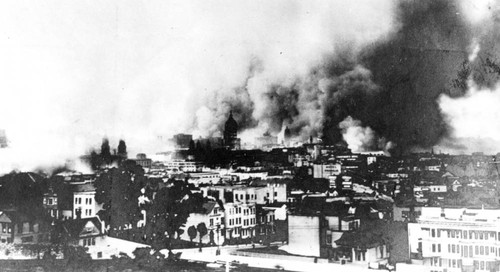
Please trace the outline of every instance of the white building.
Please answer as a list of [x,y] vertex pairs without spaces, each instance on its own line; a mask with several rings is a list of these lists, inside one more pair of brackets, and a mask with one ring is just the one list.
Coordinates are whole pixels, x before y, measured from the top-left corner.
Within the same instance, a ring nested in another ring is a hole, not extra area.
[[219,173],[215,172],[199,172],[195,173],[189,173],[188,180],[188,182],[196,185],[205,184],[216,184],[220,183],[221,179],[221,177]]
[[410,252],[412,259],[416,262],[420,261],[425,268],[421,271],[446,271],[450,272],[467,271],[500,271],[500,209],[491,210],[486,209],[449,208],[431,207],[423,207],[417,222],[409,224],[408,229]]
[[[223,229],[225,228],[224,223],[224,217],[225,213],[222,207],[220,207],[218,203],[214,201],[210,201],[203,204],[201,211],[190,214],[188,218],[184,228],[184,233],[180,236],[184,240],[191,240],[188,232],[188,228],[192,226],[197,227],[199,223],[204,223],[208,231],[207,235],[202,237],[202,243],[207,244],[211,242],[211,235],[213,235],[213,243],[220,245],[224,243]],[[200,237],[198,232],[196,236],[193,240],[195,242],[199,242]]]
[[341,171],[341,165],[338,163],[329,162],[329,163],[314,164],[313,167],[313,177],[316,178],[327,178],[334,177],[340,175]]
[[83,184],[75,186],[73,194],[73,205],[72,216],[75,220],[79,215],[81,219],[82,218],[88,218],[95,217],[98,211],[101,209],[102,205],[100,205],[95,201],[95,197],[96,191],[94,185],[90,183],[85,183],[87,184]]
[[251,203],[246,203],[237,202],[233,203],[225,203],[225,215],[226,237],[227,239],[238,238],[246,239],[255,236],[256,216],[256,209],[255,204]]

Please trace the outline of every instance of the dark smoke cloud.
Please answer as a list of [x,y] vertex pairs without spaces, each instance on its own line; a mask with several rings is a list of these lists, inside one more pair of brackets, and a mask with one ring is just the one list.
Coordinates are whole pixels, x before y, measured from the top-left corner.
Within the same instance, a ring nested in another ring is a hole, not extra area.
[[[312,67],[308,73],[284,79],[269,78],[265,76],[267,71],[264,64],[253,70],[244,84],[231,92],[242,96],[229,103],[232,108],[240,107],[237,117],[241,131],[259,128],[276,134],[286,124],[295,136],[305,140],[310,136],[321,136],[325,143],[333,144],[343,141],[349,124],[354,124],[359,131],[368,131],[371,133],[356,133],[362,137],[373,137],[373,139],[362,139],[362,150],[379,149],[383,146],[390,146],[392,154],[402,154],[416,150],[427,149],[450,137],[452,131],[442,114],[438,100],[443,94],[459,97],[465,95],[466,81],[470,75],[486,86],[492,86],[499,78],[488,76],[488,70],[500,70],[500,66],[488,64],[498,47],[499,31],[494,30],[499,19],[488,25],[474,26],[466,19],[461,1],[399,1],[395,14],[396,30],[363,47],[333,42],[336,51],[325,55],[322,62]],[[470,61],[470,55],[474,48],[474,41],[481,48],[476,59]],[[230,107],[215,110],[217,116],[227,116]],[[218,124],[219,129],[225,118],[221,117]],[[457,86],[457,77],[464,87]],[[496,33],[492,35],[484,29],[492,30]]]
[[[461,64],[467,57],[467,50],[470,45],[471,37],[470,29],[460,16],[460,10],[452,1],[405,1],[400,4],[398,17],[401,25],[399,31],[389,40],[375,45],[367,49],[361,54],[359,62],[371,72],[368,86],[357,88],[340,101],[325,109],[325,114],[329,118],[324,127],[325,137],[330,143],[340,139],[337,123],[350,115],[379,134],[395,144],[394,153],[405,152],[417,147],[422,148],[431,147],[448,134],[448,128],[441,115],[436,99],[450,88],[450,83],[456,74]],[[375,93],[370,92],[371,97],[363,94],[378,85],[379,91]],[[335,75],[337,69],[333,69]]]

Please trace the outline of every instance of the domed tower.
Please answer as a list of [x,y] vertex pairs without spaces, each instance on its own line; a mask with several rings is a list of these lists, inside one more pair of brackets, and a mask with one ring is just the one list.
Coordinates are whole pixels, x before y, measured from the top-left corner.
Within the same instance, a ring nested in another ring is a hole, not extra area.
[[228,119],[225,124],[223,138],[224,136],[224,146],[230,149],[234,149],[236,145],[237,137],[238,126],[237,122],[233,119],[232,111],[230,111],[230,114]]

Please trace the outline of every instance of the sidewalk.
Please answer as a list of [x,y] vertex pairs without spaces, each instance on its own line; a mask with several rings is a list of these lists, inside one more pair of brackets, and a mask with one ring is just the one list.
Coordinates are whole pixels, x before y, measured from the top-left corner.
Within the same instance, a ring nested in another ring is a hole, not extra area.
[[385,271],[369,269],[367,264],[350,264],[342,265],[334,263],[318,263],[295,260],[291,260],[290,256],[287,256],[287,260],[282,260],[278,254],[275,258],[268,258],[252,257],[232,255],[231,253],[239,249],[248,248],[252,248],[252,246],[244,246],[240,245],[239,247],[235,246],[227,246],[221,247],[221,254],[217,256],[216,253],[217,247],[209,247],[203,248],[202,252],[199,252],[199,249],[195,248],[191,249],[184,249],[174,250],[174,252],[182,252],[181,259],[182,259],[206,262],[225,261],[236,261],[247,264],[252,267],[263,268],[272,268],[281,267],[286,270],[293,271],[343,271],[364,272]]

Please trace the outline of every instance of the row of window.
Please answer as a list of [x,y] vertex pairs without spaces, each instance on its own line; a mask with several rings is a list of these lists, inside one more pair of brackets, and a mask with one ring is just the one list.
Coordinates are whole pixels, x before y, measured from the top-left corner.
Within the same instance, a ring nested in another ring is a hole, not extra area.
[[[93,216],[92,211],[92,209],[84,209],[84,215],[87,216]],[[75,211],[75,215],[80,212],[81,214],[82,210],[83,209],[78,209],[76,210]]]
[[[477,255],[477,256],[494,254],[498,255],[500,254],[500,250],[495,250],[495,247],[487,246],[481,246],[477,245],[473,246],[472,245],[466,246],[468,245],[462,245],[448,244],[448,253],[455,253],[460,254],[461,252],[461,257],[472,257]],[[432,252],[441,252],[441,244],[432,244]]]
[[[88,205],[92,205],[92,198],[90,198],[86,197],[85,200],[85,204]],[[75,204],[82,204],[82,197],[76,197],[75,200]]]
[[[447,267],[454,268],[462,268],[462,260],[450,259],[444,261],[440,258],[431,258],[431,266],[444,267],[442,266],[447,264]],[[495,262],[487,261],[480,261],[476,260],[473,262],[474,268],[474,270],[495,271],[497,271],[498,266]],[[431,270],[431,272],[436,270]]]
[[[443,237],[447,236],[449,238],[467,239],[486,240],[491,239],[489,238],[495,239],[495,232],[482,231],[464,230],[451,230],[431,229],[431,237],[440,237],[442,236],[442,232],[446,232],[446,235],[443,235]],[[500,240],[500,232],[498,236]]]
[[[462,266],[462,261],[459,259],[448,259],[447,262],[445,261],[444,262],[445,265],[447,263],[447,267],[456,268],[461,268]],[[431,266],[435,266],[442,267],[443,265],[443,260],[440,258],[431,258],[430,261]]]
[[84,238],[82,242],[83,246],[89,246],[94,245],[96,244],[95,239],[96,238]]
[[250,218],[252,219],[247,219],[243,220],[243,226],[247,226],[251,224],[253,224],[254,226],[255,222],[255,218]]
[[[214,226],[214,218],[210,218],[209,225],[210,226]],[[217,220],[217,225],[221,224],[220,223],[217,219],[216,222]],[[223,217],[219,220],[224,221],[224,217]]]
[[11,233],[12,229],[11,228],[11,224],[9,223],[0,223],[0,227],[2,231],[2,233]]
[[52,198],[53,197],[49,198],[44,198],[43,200],[43,204],[46,205],[57,205],[57,198]]
[[233,219],[229,219],[229,226],[240,224],[241,224],[241,218],[237,218]]
[[228,209],[229,215],[237,214],[241,214],[243,210],[243,214],[246,215],[255,214],[256,211],[254,207],[250,208],[247,208],[243,209],[240,207],[236,207],[234,208],[230,208]]

